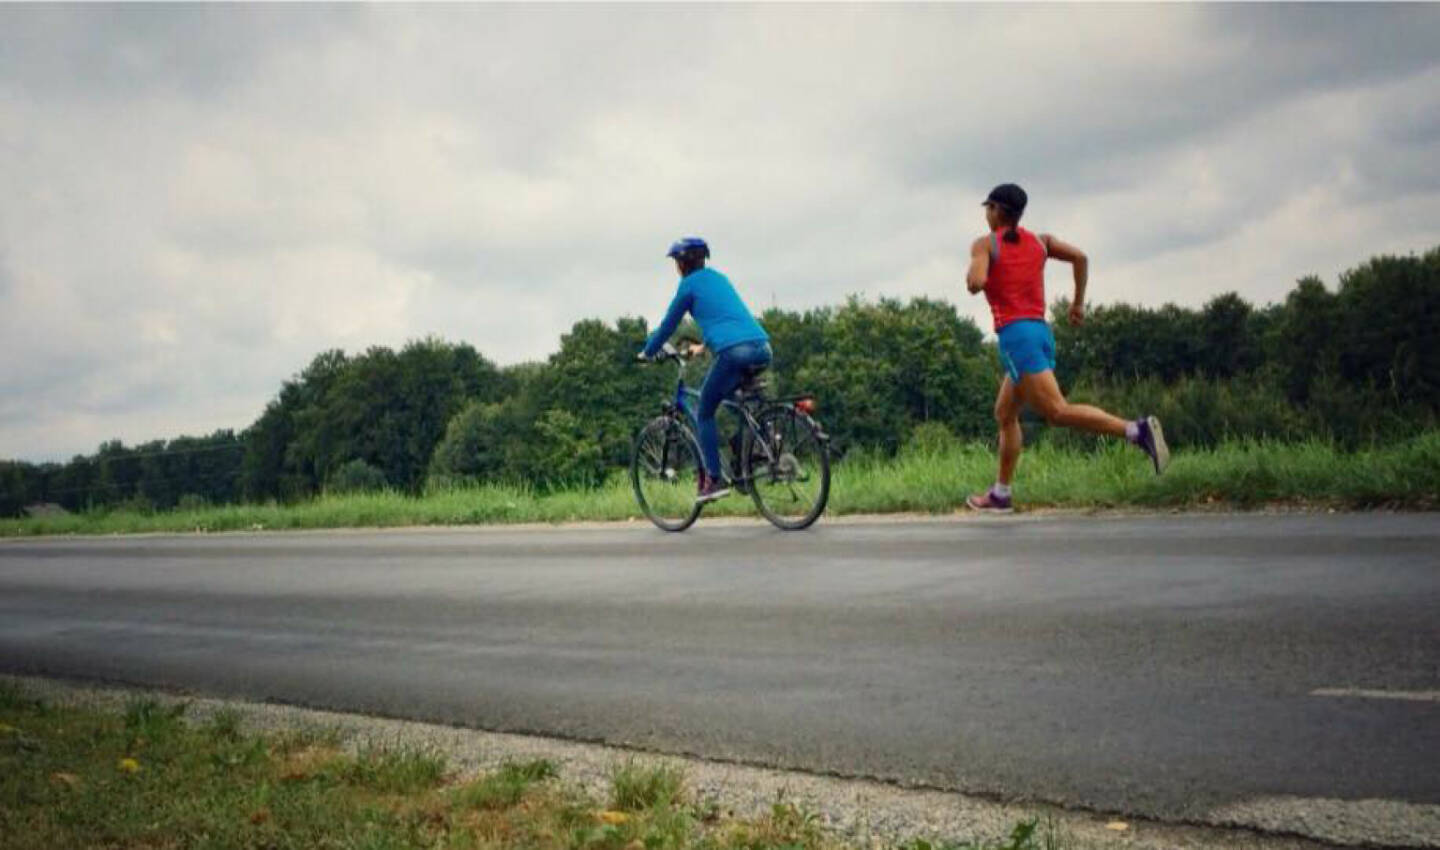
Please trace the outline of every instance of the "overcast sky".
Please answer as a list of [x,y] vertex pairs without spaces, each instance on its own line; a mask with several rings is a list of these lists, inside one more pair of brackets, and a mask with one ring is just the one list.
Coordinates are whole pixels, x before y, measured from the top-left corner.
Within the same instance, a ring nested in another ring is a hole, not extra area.
[[[1067,238],[1091,254],[1091,301],[1197,305],[1230,289],[1259,304],[1279,299],[1307,273],[1327,280],[1378,252],[1420,252],[1440,242],[1440,6],[1010,6],[268,5],[0,6],[0,458],[65,459],[115,437],[131,443],[249,426],[285,381],[326,348],[360,351],[430,335],[470,343],[499,364],[546,357],[575,320],[638,315],[657,321],[676,284],[663,252],[674,237],[701,234],[754,310],[838,304],[848,295],[947,298],[988,329],[983,301],[963,293],[967,243],[984,230],[979,202],[994,183],[1019,181],[1032,197],[1025,224]],[[1050,296],[1069,288],[1068,267],[1050,269]]]

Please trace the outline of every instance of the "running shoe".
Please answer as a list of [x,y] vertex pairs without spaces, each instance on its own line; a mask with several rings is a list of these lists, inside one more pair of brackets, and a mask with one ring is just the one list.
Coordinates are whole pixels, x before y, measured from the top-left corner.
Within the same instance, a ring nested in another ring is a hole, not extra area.
[[1163,473],[1170,461],[1170,454],[1159,419],[1152,415],[1138,420],[1138,444],[1152,460],[1157,475]]
[[699,484],[696,502],[700,504],[704,504],[730,495],[731,489],[722,479],[710,477],[707,473],[701,472],[699,478]]
[[967,506],[973,510],[983,513],[992,513],[1007,514],[1013,511],[1012,498],[999,496],[992,491],[987,491],[983,494],[970,495],[966,501]]

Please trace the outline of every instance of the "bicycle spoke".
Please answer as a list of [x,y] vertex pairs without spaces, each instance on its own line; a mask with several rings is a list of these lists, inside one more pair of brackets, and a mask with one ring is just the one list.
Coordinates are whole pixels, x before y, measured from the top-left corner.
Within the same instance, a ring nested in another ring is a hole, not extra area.
[[765,412],[759,424],[764,443],[753,447],[750,464],[753,481],[753,496],[759,508],[771,522],[782,528],[795,529],[807,527],[819,516],[828,500],[828,451],[816,429],[809,420],[786,408],[776,407]]
[[680,531],[692,524],[699,512],[695,499],[699,465],[698,449],[687,433],[672,422],[661,419],[648,424],[636,438],[632,457],[631,476],[636,498],[647,517],[658,526],[668,531]]

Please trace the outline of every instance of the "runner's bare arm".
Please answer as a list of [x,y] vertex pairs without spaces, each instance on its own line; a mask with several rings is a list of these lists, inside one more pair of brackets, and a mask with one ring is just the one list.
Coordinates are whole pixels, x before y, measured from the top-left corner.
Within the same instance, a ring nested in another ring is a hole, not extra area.
[[1085,295],[1088,282],[1088,256],[1078,248],[1050,234],[1043,234],[1041,238],[1049,257],[1071,263],[1073,267],[1075,289],[1070,311],[1070,322],[1077,325],[1083,321]]
[[970,293],[974,294],[983,290],[987,281],[990,261],[989,246],[989,237],[981,237],[972,242],[970,267],[967,276],[967,287]]

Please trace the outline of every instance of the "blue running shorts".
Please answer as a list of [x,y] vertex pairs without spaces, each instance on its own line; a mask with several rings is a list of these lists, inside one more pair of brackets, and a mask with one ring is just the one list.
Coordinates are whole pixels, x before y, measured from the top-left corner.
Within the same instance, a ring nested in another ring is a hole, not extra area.
[[1025,319],[1004,326],[998,333],[1000,359],[1006,371],[1014,383],[1019,385],[1022,375],[1038,373],[1055,368],[1055,346],[1053,334],[1048,324],[1042,320]]

